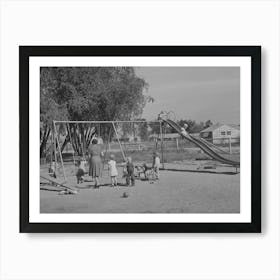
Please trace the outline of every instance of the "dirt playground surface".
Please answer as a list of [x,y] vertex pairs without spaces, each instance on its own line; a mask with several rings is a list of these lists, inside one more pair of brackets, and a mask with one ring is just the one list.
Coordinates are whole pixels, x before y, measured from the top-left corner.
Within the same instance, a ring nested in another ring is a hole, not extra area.
[[[90,177],[86,176],[83,184],[77,185],[73,170],[68,177],[69,183],[77,187],[79,193],[75,195],[59,195],[58,189],[45,184],[41,184],[40,199],[40,209],[41,213],[240,213],[240,174],[234,174],[235,169],[231,167],[219,166],[212,170],[206,170],[200,171],[195,164],[190,164],[189,171],[185,172],[181,171],[169,171],[161,170],[159,181],[145,181],[137,180],[135,187],[128,187],[124,185],[125,179],[120,176],[118,180],[121,186],[111,187],[108,172],[104,172],[101,182],[102,186],[98,189],[93,189],[93,183]],[[125,198],[122,196],[125,192],[129,196]],[[171,170],[175,164],[168,166]]]

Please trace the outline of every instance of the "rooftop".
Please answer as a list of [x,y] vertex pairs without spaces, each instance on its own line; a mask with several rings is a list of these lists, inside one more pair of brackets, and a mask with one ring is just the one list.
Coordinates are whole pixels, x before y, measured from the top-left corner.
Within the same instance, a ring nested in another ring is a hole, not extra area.
[[221,126],[225,126],[230,127],[235,129],[240,130],[240,125],[232,124],[217,124],[213,125],[199,132],[210,132],[215,130],[221,127]]

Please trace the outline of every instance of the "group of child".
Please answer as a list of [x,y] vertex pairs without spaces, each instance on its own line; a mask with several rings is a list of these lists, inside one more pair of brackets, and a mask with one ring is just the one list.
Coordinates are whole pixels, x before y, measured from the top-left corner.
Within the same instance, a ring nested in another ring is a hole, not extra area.
[[[156,180],[160,180],[159,179],[160,157],[158,153],[154,151],[153,156],[153,162],[152,167],[153,168],[149,168],[145,162],[142,166],[137,166],[138,174],[143,173],[146,179],[148,179],[148,170],[152,169]],[[124,166],[123,175],[126,179],[126,186],[135,186],[135,173],[134,175],[135,167],[131,157],[127,157],[125,162],[121,165]],[[115,156],[111,153],[109,163],[108,161],[109,172],[111,179],[111,186],[118,186],[118,173],[117,164],[115,160]],[[85,168],[86,161],[80,161],[78,164],[78,170],[76,174],[78,184],[84,182]],[[180,133],[184,136],[188,136],[189,135],[187,131],[188,125],[186,122],[181,129]]]
[[[123,168],[124,166],[123,175],[126,179],[126,185],[136,186],[135,185],[134,166],[133,162],[131,157],[127,157],[126,162],[122,164]],[[113,186],[117,186],[118,184],[117,179],[118,175],[117,164],[115,160],[115,157],[112,153],[110,156],[110,159],[108,163],[110,178],[111,176],[111,185]]]
[[[126,185],[129,186],[135,186],[135,167],[131,157],[127,157],[125,162],[122,165],[124,169],[123,170],[123,175],[126,179]],[[111,186],[113,187],[118,185],[118,181],[117,179],[119,174],[118,173],[117,165],[114,154],[111,154],[108,163],[109,174],[111,178]],[[85,169],[85,165],[86,161],[79,161],[78,164],[78,170],[76,174],[78,184],[84,182]],[[160,158],[157,152],[154,152],[153,156],[153,160],[152,171],[153,169],[155,175],[155,179],[159,180],[159,179]],[[144,176],[147,180],[147,173],[149,169],[146,163],[144,163],[142,167]]]

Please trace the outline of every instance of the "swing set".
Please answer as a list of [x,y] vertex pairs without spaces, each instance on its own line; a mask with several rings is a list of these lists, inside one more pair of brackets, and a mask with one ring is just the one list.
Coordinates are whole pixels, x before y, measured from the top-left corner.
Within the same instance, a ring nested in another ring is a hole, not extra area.
[[[107,157],[108,150],[110,150],[110,144],[113,138],[112,133],[115,137],[115,142],[117,142],[123,161],[126,161],[127,154],[124,148],[124,142],[122,142],[118,128],[122,125],[131,124],[134,131],[134,125],[136,124],[140,125],[146,123],[153,123],[159,125],[159,131],[156,143],[155,150],[159,149],[161,151],[162,167],[164,170],[164,147],[163,143],[164,139],[164,133],[166,125],[161,121],[144,121],[140,120],[130,121],[58,121],[54,120],[51,135],[51,151],[50,162],[49,175],[55,178],[57,175],[58,163],[60,163],[64,180],[63,184],[68,182],[62,150],[62,145],[60,139],[60,135],[58,131],[58,126],[62,127],[66,134],[64,141],[71,144],[72,148],[72,160],[76,169],[78,159],[81,161],[86,161],[87,148],[91,143],[93,139],[97,139],[99,143],[103,142],[106,146],[103,158],[103,168]],[[158,138],[160,141],[160,146],[158,146]],[[103,130],[102,132],[101,125],[103,125]],[[105,142],[105,138],[107,138]]]
[[[120,125],[132,125],[133,134],[135,131],[135,124],[159,124],[158,134],[155,143],[155,147],[150,147],[154,151],[159,151],[161,155],[161,161],[162,169],[165,169],[164,158],[164,142],[167,124],[176,130],[178,134],[199,146],[206,154],[215,159],[224,163],[235,166],[239,163],[227,159],[219,155],[215,150],[216,148],[219,153],[225,152],[212,144],[197,138],[190,136],[183,136],[177,124],[169,118],[170,113],[162,112],[158,115],[158,121],[145,121],[143,120],[127,121],[53,121],[51,133],[51,152],[49,173],[47,177],[40,176],[43,178],[58,186],[67,186],[68,183],[62,151],[66,144],[70,143],[72,147],[72,160],[76,171],[77,161],[82,161],[86,162],[87,150],[93,139],[97,139],[99,143],[107,145],[103,157],[103,169],[107,158],[108,151],[113,152],[120,151],[122,160],[126,161],[128,152],[125,148],[126,144],[120,136],[119,128],[123,133],[125,128]],[[63,175],[64,181],[60,182],[56,180],[57,171],[58,167],[58,163],[60,163]],[[144,169],[144,164],[136,166],[140,179]],[[147,168],[144,175],[150,177],[155,177],[151,168]],[[61,146],[61,128],[66,134],[64,141]],[[119,149],[111,149],[110,144],[113,144],[114,142],[118,145]],[[165,114],[165,119],[160,115]],[[113,133],[116,138],[113,139]],[[142,151],[139,147],[138,151]]]

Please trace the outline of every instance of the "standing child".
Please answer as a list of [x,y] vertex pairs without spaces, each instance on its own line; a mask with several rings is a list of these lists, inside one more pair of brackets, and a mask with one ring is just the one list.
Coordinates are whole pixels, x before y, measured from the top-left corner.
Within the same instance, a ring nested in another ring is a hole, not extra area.
[[160,162],[160,158],[158,153],[156,152],[154,152],[153,161],[153,167],[155,174],[157,180],[159,180],[159,174]]
[[143,171],[145,178],[146,181],[148,178],[148,169],[149,169],[146,163],[144,163],[143,166]]
[[82,183],[84,182],[85,168],[85,161],[81,160],[83,161],[79,161],[77,162],[78,168],[78,170],[76,174],[77,180],[77,184]]
[[55,178],[57,178],[56,175],[56,169],[57,165],[56,167],[56,162],[52,162],[51,165],[51,167],[49,169],[49,175]]
[[111,183],[112,187],[117,186],[117,180],[118,172],[116,164],[115,158],[113,154],[111,154],[110,157],[110,161],[108,162],[109,170],[111,178]]
[[131,186],[135,186],[135,182],[134,169],[134,165],[132,161],[132,158],[130,157],[127,158],[126,169],[127,173],[126,178],[126,182],[127,186],[129,186],[131,181]]

